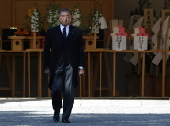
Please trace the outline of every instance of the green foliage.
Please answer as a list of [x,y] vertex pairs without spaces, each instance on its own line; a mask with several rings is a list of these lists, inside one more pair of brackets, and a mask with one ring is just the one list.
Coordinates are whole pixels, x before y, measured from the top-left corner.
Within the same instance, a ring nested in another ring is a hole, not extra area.
[[170,0],[164,0],[163,5],[164,5],[163,9],[170,9]]
[[90,29],[95,25],[97,27],[99,27],[101,25],[98,19],[103,15],[101,15],[102,13],[102,5],[99,4],[99,1],[96,6],[95,5],[94,9],[91,9],[89,15],[88,13],[88,17],[86,17],[88,22],[88,28],[90,28]]
[[27,29],[30,33],[31,31],[31,17],[30,17],[27,15],[29,14],[25,15],[25,19],[27,19],[27,22],[22,25],[24,25],[24,29]]
[[150,3],[150,0],[139,0],[138,3],[138,8],[135,8],[135,10],[130,12],[130,16],[135,15],[142,15],[140,16],[144,15],[144,9],[151,8],[153,7],[151,7],[152,3]]
[[61,5],[59,4],[55,5],[57,4],[48,3],[50,4],[46,5],[46,9],[47,13],[46,13],[45,17],[44,17],[47,23],[47,27],[49,28],[54,27],[58,25],[59,25],[59,10],[61,9]]
[[[32,9],[31,14],[32,15],[25,15],[25,19],[27,19],[27,22],[23,24],[25,29],[28,29],[26,30],[31,31],[31,24],[35,26],[39,31],[44,30],[48,28],[54,27],[60,24],[59,19],[59,12],[61,8],[61,6],[62,5],[58,4],[57,5],[50,2],[49,4],[45,6],[46,13],[45,16],[42,16],[40,11],[38,3],[33,3],[34,9]],[[78,19],[81,22],[79,28],[83,31],[83,35],[84,34],[90,33],[91,29],[93,26],[100,27],[101,24],[100,24],[98,19],[102,16],[102,5],[99,4],[99,1],[94,8],[90,10],[90,12],[87,17],[84,17],[82,13],[82,9],[83,5],[82,5],[78,2],[71,8],[72,14],[76,13],[80,15],[80,17],[74,19],[73,18],[71,23],[73,23],[77,21]],[[35,18],[32,23],[31,21],[31,16],[37,16],[39,18],[38,20]],[[36,11],[38,14],[39,15],[35,15],[33,12],[35,8],[36,10]],[[36,25],[37,21],[38,22],[39,25]],[[97,12],[99,13],[96,13]]]
[[[71,8],[72,14],[73,16],[75,13],[80,15],[80,17],[75,19],[73,17],[72,20],[71,24],[75,23],[76,21],[80,21],[81,23],[79,27],[79,28],[83,30],[87,28],[88,26],[85,22],[86,17],[84,17],[82,13],[82,9],[83,5],[81,5],[78,1],[75,6],[74,4],[72,10]],[[77,11],[77,9],[78,9],[78,10]]]
[[[31,16],[27,15],[29,14],[25,15],[25,19],[29,20],[27,21],[28,22],[23,24],[25,29],[26,29],[30,32],[34,29],[31,29],[31,25],[32,25],[36,28],[35,29],[40,31],[45,29],[45,27],[44,18],[43,18],[39,9],[39,7],[38,3],[33,3],[33,5],[36,10],[37,15],[32,12],[34,12],[34,8],[31,12]],[[32,21],[34,22],[31,22],[31,17],[34,16],[37,18]],[[38,26],[37,24],[38,22]]]

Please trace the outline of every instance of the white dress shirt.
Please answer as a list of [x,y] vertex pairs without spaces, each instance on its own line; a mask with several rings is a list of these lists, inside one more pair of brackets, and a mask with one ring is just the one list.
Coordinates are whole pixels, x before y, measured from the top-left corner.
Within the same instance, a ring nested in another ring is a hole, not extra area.
[[[66,38],[68,36],[69,32],[69,25],[68,25],[64,28],[66,28]],[[63,32],[63,28],[65,27],[61,24],[60,23],[60,27],[62,34]]]

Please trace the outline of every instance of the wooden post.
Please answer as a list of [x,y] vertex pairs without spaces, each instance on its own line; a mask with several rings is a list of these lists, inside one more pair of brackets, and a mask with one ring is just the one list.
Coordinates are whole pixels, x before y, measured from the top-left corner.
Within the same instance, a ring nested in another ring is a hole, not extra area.
[[12,91],[12,97],[15,97],[15,56],[12,56],[12,83],[11,87]]
[[98,34],[94,33],[94,40],[93,41],[95,49],[96,49],[96,43],[97,35]]
[[91,68],[90,63],[90,52],[88,52],[88,97],[92,96],[91,95],[91,91],[90,87],[91,85],[90,72],[91,69],[90,66]]
[[23,55],[23,97],[25,97],[25,93],[26,83],[26,52],[24,52]]
[[38,97],[42,97],[42,57],[41,52],[42,51],[38,52]]
[[113,52],[113,98],[116,94],[116,52]]
[[112,96],[113,92],[112,94],[112,89],[113,87],[112,88],[113,84],[112,82],[113,78],[112,80],[113,76],[111,75],[112,69],[111,71],[109,62],[108,53],[103,52],[103,56],[105,63],[106,73],[108,85],[109,92],[109,96]]
[[138,52],[138,68],[137,73],[138,75],[141,74],[141,52]]
[[[162,97],[164,97],[165,93],[165,82],[166,68],[166,52],[162,52]],[[163,9],[162,12],[162,22],[165,21],[168,16],[170,16],[170,9]],[[167,46],[167,41],[168,43],[167,39],[169,38],[168,33],[168,32],[170,25],[170,21],[169,19],[168,25],[167,32],[166,30],[165,43],[164,50],[166,50],[170,48],[168,47]]]
[[102,95],[102,89],[101,91],[102,87],[102,52],[100,52],[100,98]]
[[141,92],[142,97],[144,97],[144,93],[145,91],[144,92],[145,87],[144,89],[145,81],[145,52],[142,52],[142,90],[141,88],[142,94]]
[[162,52],[162,97],[164,97],[165,93],[165,81],[166,67],[166,52]]
[[36,32],[33,32],[33,49],[36,49]]
[[[170,9],[162,9],[162,22],[164,22],[169,15],[170,17]],[[168,24],[168,26],[169,26],[169,25]]]
[[10,86],[11,92],[12,94],[12,80],[11,77],[12,79],[12,75],[11,71],[12,71],[10,62],[9,55],[6,55],[5,58],[6,58],[6,62],[8,74]]
[[30,97],[30,52],[28,52],[28,97]]

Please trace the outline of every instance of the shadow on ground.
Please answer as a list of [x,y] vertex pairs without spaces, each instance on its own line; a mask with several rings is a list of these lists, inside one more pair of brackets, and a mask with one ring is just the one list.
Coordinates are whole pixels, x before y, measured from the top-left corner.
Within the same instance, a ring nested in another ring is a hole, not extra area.
[[[72,114],[70,119],[72,122],[71,124],[67,124],[70,126],[116,126],[151,126],[166,126],[170,125],[170,114]],[[52,114],[40,114],[35,111],[1,111],[0,114],[0,126],[55,126],[66,125],[60,122],[56,123],[52,121]]]

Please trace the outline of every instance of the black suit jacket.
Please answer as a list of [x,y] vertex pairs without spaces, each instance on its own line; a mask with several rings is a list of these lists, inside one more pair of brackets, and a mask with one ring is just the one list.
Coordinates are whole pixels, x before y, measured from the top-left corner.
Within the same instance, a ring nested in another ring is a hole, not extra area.
[[71,25],[69,27],[69,33],[65,42],[62,41],[62,33],[60,29],[60,25],[57,26],[49,29],[48,29],[45,41],[44,52],[44,68],[50,68],[51,72],[49,87],[51,87],[52,82],[53,80],[53,76],[58,67],[62,60],[64,55],[66,57],[70,65],[72,66],[73,70],[73,79],[75,82],[75,87],[77,84],[78,70],[78,66],[82,66],[85,67],[84,64],[84,45],[82,37],[82,33],[80,29]]

